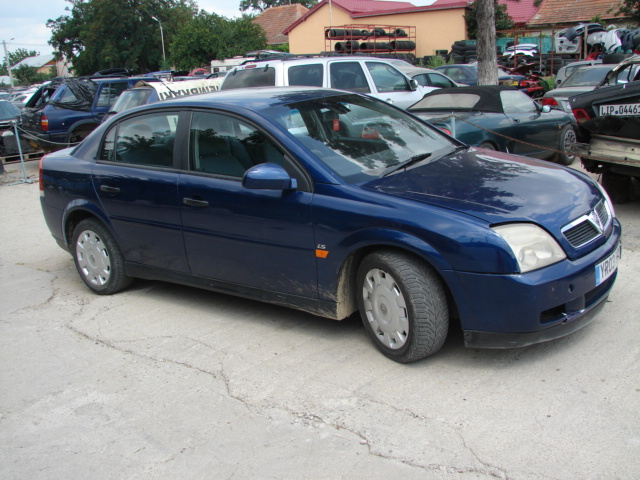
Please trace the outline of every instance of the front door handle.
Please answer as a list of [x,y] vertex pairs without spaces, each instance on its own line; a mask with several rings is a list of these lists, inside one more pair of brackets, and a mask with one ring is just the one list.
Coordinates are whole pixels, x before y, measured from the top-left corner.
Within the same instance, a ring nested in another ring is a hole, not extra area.
[[101,191],[108,193],[114,193],[112,194],[118,193],[120,192],[120,188],[106,185],[101,185],[100,188]]
[[209,202],[203,200],[199,200],[191,198],[183,198],[183,204],[190,206],[197,207],[205,207],[209,206]]

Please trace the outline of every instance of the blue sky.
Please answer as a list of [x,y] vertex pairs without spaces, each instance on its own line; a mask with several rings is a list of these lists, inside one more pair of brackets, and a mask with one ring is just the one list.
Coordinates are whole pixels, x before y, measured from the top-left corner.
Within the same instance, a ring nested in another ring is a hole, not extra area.
[[[64,0],[2,0],[2,15],[0,23],[0,42],[5,41],[7,45],[7,51],[11,52],[21,48],[37,51],[42,54],[52,53],[52,48],[47,43],[52,33],[46,26],[47,19],[55,19],[60,16],[70,14],[64,9],[71,5]],[[211,13],[215,13],[228,17],[235,17],[239,15],[239,0],[196,0],[199,8]],[[0,47],[0,55],[4,56],[4,52]]]

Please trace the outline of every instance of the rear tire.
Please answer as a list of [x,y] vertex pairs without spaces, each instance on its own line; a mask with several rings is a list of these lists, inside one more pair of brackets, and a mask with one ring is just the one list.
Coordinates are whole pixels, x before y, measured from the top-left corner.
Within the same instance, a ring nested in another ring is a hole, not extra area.
[[115,240],[109,231],[99,222],[93,219],[85,219],[76,226],[72,238],[72,250],[77,271],[84,282],[91,290],[98,294],[105,295],[116,293],[130,285],[132,278],[127,276],[125,271],[124,258]]
[[434,354],[442,347],[448,332],[449,318],[446,293],[440,279],[430,266],[419,260],[404,254],[392,251],[377,251],[365,257],[359,268],[357,280],[358,305],[365,328],[376,346],[384,355],[400,363],[406,363],[416,361]]
[[489,150],[497,151],[497,149],[492,143],[488,142],[483,142],[477,147],[480,148],[481,148]]

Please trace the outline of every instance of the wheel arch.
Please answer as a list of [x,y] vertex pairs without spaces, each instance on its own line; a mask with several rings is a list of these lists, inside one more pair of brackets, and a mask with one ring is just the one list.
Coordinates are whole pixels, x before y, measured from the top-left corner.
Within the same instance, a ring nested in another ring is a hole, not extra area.
[[440,273],[440,269],[453,270],[449,264],[439,252],[427,243],[417,238],[404,234],[403,238],[411,238],[414,242],[410,244],[397,242],[382,241],[374,242],[354,248],[345,258],[339,268],[338,278],[335,297],[337,304],[336,310],[338,319],[343,319],[353,314],[358,310],[357,293],[357,276],[359,267],[365,257],[371,253],[384,250],[403,254],[418,260],[428,266],[439,278],[445,290],[451,314],[457,316],[458,311],[452,291],[447,279]]
[[113,234],[113,232],[106,218],[95,205],[90,202],[84,201],[76,201],[69,204],[65,210],[62,221],[63,225],[64,242],[70,249],[74,230],[80,222],[88,218],[94,218],[102,224]]
[[88,132],[84,138],[99,126],[99,123],[97,123],[93,120],[81,120],[71,125],[67,131],[66,142],[69,143],[74,133],[78,130],[87,130]]

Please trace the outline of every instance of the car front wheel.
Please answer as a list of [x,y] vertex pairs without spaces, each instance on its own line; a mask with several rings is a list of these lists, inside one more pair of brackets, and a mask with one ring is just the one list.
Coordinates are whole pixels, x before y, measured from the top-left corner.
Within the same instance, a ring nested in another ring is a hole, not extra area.
[[576,157],[570,153],[570,147],[577,142],[577,138],[573,127],[569,125],[565,125],[560,134],[560,141],[559,145],[560,149],[560,152],[556,154],[556,160],[559,164],[568,166],[572,164]]
[[125,288],[131,283],[132,279],[126,275],[123,256],[112,235],[101,223],[93,219],[85,219],[78,224],[74,230],[72,241],[72,249],[76,268],[85,284],[96,293],[105,295],[115,293]]
[[379,350],[389,358],[402,363],[412,362],[429,356],[435,353],[442,347],[448,332],[448,311],[446,294],[441,281],[434,271],[424,262],[404,254],[392,251],[379,251],[368,255],[362,262],[359,268],[357,281],[358,295],[358,305],[365,328]]

